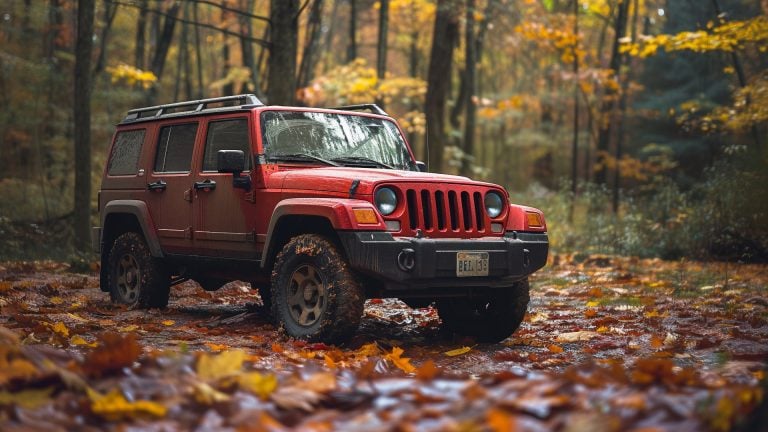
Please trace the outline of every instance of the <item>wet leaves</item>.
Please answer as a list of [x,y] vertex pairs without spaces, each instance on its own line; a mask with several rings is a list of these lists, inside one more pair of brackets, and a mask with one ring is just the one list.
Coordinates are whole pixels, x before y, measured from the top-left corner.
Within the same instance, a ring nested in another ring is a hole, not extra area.
[[530,311],[519,331],[501,344],[481,344],[439,330],[439,320],[433,307],[413,310],[393,298],[369,301],[359,333],[344,347],[281,338],[258,307],[258,293],[237,282],[209,294],[190,282],[177,287],[167,310],[128,310],[110,304],[106,295],[98,290],[96,275],[74,277],[55,264],[0,264],[0,429],[155,429],[172,430],[211,429],[278,430],[563,430],[728,430],[743,423],[765,400],[765,362],[768,357],[768,272],[765,267],[741,266],[724,274],[715,264],[680,263],[601,256],[582,258],[560,255],[557,263],[534,277]]

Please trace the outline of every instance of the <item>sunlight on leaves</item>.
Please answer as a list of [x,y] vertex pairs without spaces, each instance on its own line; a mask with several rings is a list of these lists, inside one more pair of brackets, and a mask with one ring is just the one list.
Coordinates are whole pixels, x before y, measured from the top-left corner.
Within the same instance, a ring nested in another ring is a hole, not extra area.
[[126,400],[119,390],[115,389],[111,390],[108,394],[104,395],[88,387],[87,393],[91,403],[91,409],[93,413],[99,415],[108,420],[117,420],[125,418],[134,418],[142,416],[163,417],[167,414],[167,409],[164,405],[154,402],[146,400],[140,400],[133,402]]
[[393,347],[392,352],[385,355],[384,358],[390,361],[398,368],[404,372],[411,373],[417,369],[410,363],[410,358],[400,357],[404,352],[404,350],[398,347]]
[[215,380],[238,373],[242,368],[243,363],[246,358],[246,353],[241,350],[222,351],[219,355],[210,355],[204,352],[198,360],[197,367],[197,373],[202,379],[209,380]]

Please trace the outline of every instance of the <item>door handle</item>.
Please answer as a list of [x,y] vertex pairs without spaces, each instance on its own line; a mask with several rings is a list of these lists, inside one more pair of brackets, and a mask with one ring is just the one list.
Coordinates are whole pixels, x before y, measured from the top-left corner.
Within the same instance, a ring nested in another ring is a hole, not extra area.
[[151,191],[159,190],[160,191],[164,191],[167,187],[167,183],[162,180],[158,180],[150,184],[149,182],[147,185],[147,189]]
[[195,182],[194,185],[194,189],[197,190],[215,190],[216,186],[216,182],[209,179],[199,182]]

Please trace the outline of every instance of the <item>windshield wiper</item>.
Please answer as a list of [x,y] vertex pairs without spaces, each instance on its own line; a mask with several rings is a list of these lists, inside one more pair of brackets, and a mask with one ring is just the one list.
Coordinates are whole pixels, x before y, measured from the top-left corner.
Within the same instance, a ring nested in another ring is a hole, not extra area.
[[395,169],[395,167],[379,161],[372,159],[364,157],[352,156],[345,156],[343,157],[336,157],[331,160],[335,162],[356,164],[365,166],[370,165],[381,168],[391,169]]
[[340,164],[317,156],[305,153],[293,153],[289,154],[280,154],[268,156],[270,160],[291,161],[315,161],[323,163],[330,166],[341,166]]

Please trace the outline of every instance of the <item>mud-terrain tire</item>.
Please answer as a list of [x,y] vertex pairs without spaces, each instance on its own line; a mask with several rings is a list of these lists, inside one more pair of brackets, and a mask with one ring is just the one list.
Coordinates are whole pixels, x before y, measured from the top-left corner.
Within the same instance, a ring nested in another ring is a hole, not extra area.
[[499,342],[510,336],[520,325],[524,318],[529,300],[529,286],[528,279],[517,282],[513,287],[496,289],[486,296],[479,298],[449,298],[437,300],[438,313],[445,328],[458,334],[472,337],[481,342]]
[[359,283],[349,268],[347,263],[333,242],[322,236],[313,234],[303,234],[291,239],[277,256],[271,277],[272,293],[272,316],[276,323],[290,336],[300,339],[330,343],[343,342],[354,334],[360,323],[364,307],[365,295]]
[[109,255],[108,264],[108,286],[112,302],[140,308],[163,308],[167,306],[170,289],[170,275],[161,261],[151,256],[148,246],[140,234],[133,232],[128,232],[119,236],[114,242]]

